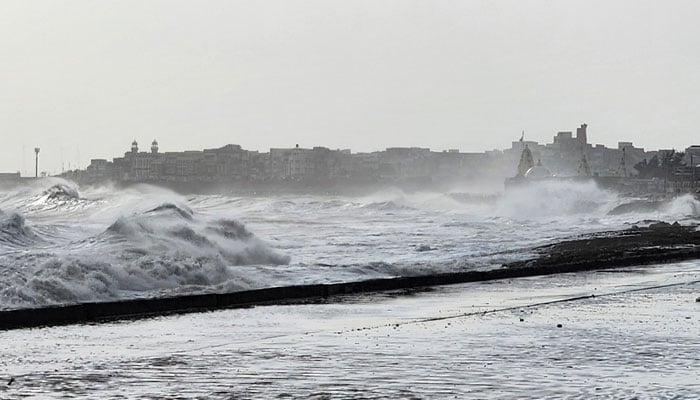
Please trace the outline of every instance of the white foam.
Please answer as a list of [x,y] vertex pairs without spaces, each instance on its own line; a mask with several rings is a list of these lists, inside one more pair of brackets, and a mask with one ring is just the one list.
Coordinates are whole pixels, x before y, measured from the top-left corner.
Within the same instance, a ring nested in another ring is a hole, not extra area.
[[[444,192],[405,192],[393,187],[364,197],[324,196],[294,196],[240,197],[220,195],[183,196],[168,190],[147,185],[119,188],[108,185],[81,188],[74,193],[62,189],[52,198],[47,190],[67,182],[47,180],[32,186],[0,193],[0,208],[5,229],[0,244],[0,307],[10,307],[188,293],[320,282],[328,282],[484,268],[528,256],[529,248],[581,233],[623,228],[651,216],[637,213],[610,216],[607,212],[632,199],[623,199],[588,182],[554,181],[536,183],[489,196],[470,195],[469,188],[459,188],[461,195]],[[698,202],[690,196],[681,196],[654,212],[653,218],[686,223],[698,220]]]

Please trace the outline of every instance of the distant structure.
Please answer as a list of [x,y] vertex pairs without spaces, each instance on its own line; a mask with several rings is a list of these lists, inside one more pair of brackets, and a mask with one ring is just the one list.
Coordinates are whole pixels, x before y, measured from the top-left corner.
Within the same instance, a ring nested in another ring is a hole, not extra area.
[[[540,159],[544,165],[552,171],[555,176],[563,177],[568,176],[582,176],[590,172],[590,176],[630,177],[636,173],[634,166],[641,161],[650,159],[657,153],[646,151],[642,148],[635,147],[630,141],[619,141],[617,148],[609,148],[601,144],[591,144],[588,138],[588,124],[582,123],[576,129],[575,134],[571,131],[558,131],[551,143],[541,144],[535,141],[528,140],[512,142],[511,148],[503,150],[503,163],[509,166],[504,171],[512,171],[516,169],[526,144],[535,160]],[[620,163],[624,151],[626,165],[621,170]],[[588,172],[584,169],[583,161],[584,157],[588,166]]]
[[589,166],[585,155],[582,156],[582,157],[577,171],[579,176],[584,176],[586,177],[591,176],[591,171]]
[[[572,131],[558,131],[551,143],[542,144],[525,138],[525,131],[515,138],[509,149],[470,153],[461,152],[456,149],[437,151],[421,147],[390,147],[380,151],[354,153],[347,149],[330,149],[322,146],[306,147],[293,143],[289,147],[271,148],[266,152],[246,150],[233,143],[218,148],[172,152],[160,151],[158,140],[151,141],[150,151],[139,151],[138,141],[133,140],[130,150],[110,160],[103,158],[92,159],[86,170],[69,170],[62,176],[82,183],[97,183],[107,181],[127,183],[135,182],[168,183],[217,183],[234,182],[243,186],[251,182],[264,185],[282,183],[282,187],[300,189],[317,185],[328,185],[377,183],[406,184],[418,188],[473,179],[488,181],[516,175],[508,180],[514,184],[526,183],[534,179],[577,179],[590,177],[601,185],[629,187],[631,191],[643,186],[646,192],[666,189],[667,185],[660,185],[658,177],[636,178],[641,161],[655,160],[663,155],[662,151],[646,151],[626,141],[618,142],[617,148],[609,148],[601,144],[591,145],[588,140],[586,122],[576,127],[575,136]],[[686,148],[686,165],[668,172],[669,190],[689,190],[700,185],[700,144]],[[38,176],[38,149],[35,175]]]
[[587,128],[588,124],[584,123],[580,125],[580,126],[576,131],[576,138],[581,145],[584,146],[587,144]]
[[517,171],[517,176],[524,177],[528,170],[530,170],[534,166],[534,162],[532,154],[528,146],[526,145],[522,152],[520,160]]
[[618,175],[622,177],[626,177],[628,176],[627,172],[626,157],[626,148],[622,146],[622,155],[620,159],[620,164],[618,168]]
[[35,178],[38,178],[38,161],[40,149],[39,147],[35,147],[34,149],[35,155]]
[[700,145],[691,145],[685,149],[685,153],[686,161],[687,165],[695,167],[699,165],[700,161]]
[[539,160],[536,166],[529,168],[525,174],[525,178],[529,180],[537,180],[541,179],[552,178],[553,176],[550,170],[542,165],[541,160]]
[[129,151],[110,160],[102,158],[92,159],[90,165],[84,170],[67,171],[64,176],[79,182],[94,183],[111,180],[117,182],[194,182],[336,182],[340,181],[367,182],[409,182],[416,185],[423,182],[456,180],[479,175],[499,162],[498,156],[491,157],[485,153],[462,153],[455,149],[435,152],[428,148],[408,147],[396,147],[370,153],[353,153],[348,149],[331,149],[319,146],[308,149],[296,144],[286,148],[272,148],[266,153],[242,149],[240,145],[229,144],[219,148],[176,152],[160,152],[158,140],[153,140],[149,152],[139,151],[138,141],[134,140]]

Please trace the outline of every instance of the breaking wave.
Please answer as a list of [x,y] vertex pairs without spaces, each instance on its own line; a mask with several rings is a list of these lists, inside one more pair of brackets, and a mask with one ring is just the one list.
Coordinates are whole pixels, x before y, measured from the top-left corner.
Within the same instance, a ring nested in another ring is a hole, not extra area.
[[178,206],[172,203],[165,203],[154,208],[146,212],[149,213],[173,213],[174,215],[178,215],[183,218],[190,220],[193,218],[193,213],[191,209],[185,206]]
[[39,237],[32,228],[26,225],[25,217],[18,213],[14,212],[7,214],[0,210],[0,245],[11,246],[27,246],[35,243],[41,239]]
[[684,216],[688,218],[695,218],[700,216],[700,202],[692,195],[688,194],[674,198],[662,207],[662,211],[666,214],[672,215],[680,217]]
[[[79,215],[72,214],[68,204],[90,200],[81,196],[77,190],[65,185],[54,185],[44,190],[6,194],[2,205],[28,210],[28,217],[18,211],[0,212],[0,308],[22,307],[208,291],[224,284],[228,290],[249,286],[244,282],[236,283],[240,278],[235,269],[243,266],[262,265],[273,266],[289,264],[290,257],[274,250],[238,220],[226,218],[205,218],[180,202],[176,195],[165,195],[177,200],[154,204],[142,187],[138,197],[127,191],[124,198],[112,197],[112,202],[88,212],[84,207]],[[119,215],[105,227],[106,218],[114,214]],[[28,223],[26,218],[36,220],[38,227]],[[25,195],[25,204],[16,200]],[[63,213],[57,212],[56,207],[64,207]],[[39,208],[38,204],[54,206]],[[157,199],[164,193],[158,191]]]
[[80,195],[77,188],[65,183],[58,183],[49,188],[43,192],[47,199],[48,200],[56,200],[61,201],[72,200],[76,200],[80,199]]
[[35,184],[0,193],[0,308],[6,308],[234,290],[296,284],[349,281],[378,277],[415,275],[497,267],[502,263],[529,257],[532,247],[573,235],[619,229],[649,219],[697,223],[700,204],[693,196],[683,196],[647,208],[635,205],[625,209],[624,204],[640,200],[622,198],[589,182],[544,181],[498,193],[478,193],[478,188],[460,187],[458,192],[406,192],[392,187],[363,197],[328,195],[241,197],[221,195],[194,195],[185,197],[168,190],[147,185],[82,187],[57,179],[36,180]]
[[641,217],[654,217],[660,219],[671,219],[675,221],[689,221],[697,219],[700,215],[700,202],[691,195],[683,195],[669,200],[657,200],[637,199],[623,203],[612,209],[608,214],[613,216],[618,215],[637,215]]
[[[231,266],[261,264],[272,265],[288,264],[291,258],[281,255],[271,249],[238,221],[225,219],[202,223],[193,219],[192,215],[183,208],[170,204],[159,209],[166,212],[155,216],[152,210],[143,214],[120,218],[108,227],[100,238],[108,242],[125,243],[125,247],[130,253],[151,254],[168,254],[179,257],[195,257],[199,259],[214,260],[222,264]],[[171,218],[174,214],[178,218]]]
[[593,181],[585,182],[555,181],[541,181],[508,189],[496,203],[496,215],[520,219],[541,219],[565,217],[584,215],[603,216],[621,201],[616,194],[599,188]]

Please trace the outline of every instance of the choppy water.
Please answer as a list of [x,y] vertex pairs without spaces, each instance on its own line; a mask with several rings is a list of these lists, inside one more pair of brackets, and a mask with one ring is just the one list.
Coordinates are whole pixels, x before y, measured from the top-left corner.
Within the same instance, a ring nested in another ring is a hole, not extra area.
[[530,256],[530,247],[579,233],[620,229],[648,218],[695,223],[700,205],[690,197],[677,198],[657,211],[609,216],[608,212],[628,200],[597,188],[593,183],[545,182],[481,200],[459,194],[479,190],[468,188],[446,193],[425,192],[407,193],[391,188],[366,196],[269,196],[179,195],[168,190],[144,185],[119,190],[109,187],[78,188],[69,182],[47,179],[29,187],[0,191],[0,308],[30,307],[40,305],[211,291],[226,291],[300,283],[350,281],[374,277],[404,275],[495,267],[503,262]]

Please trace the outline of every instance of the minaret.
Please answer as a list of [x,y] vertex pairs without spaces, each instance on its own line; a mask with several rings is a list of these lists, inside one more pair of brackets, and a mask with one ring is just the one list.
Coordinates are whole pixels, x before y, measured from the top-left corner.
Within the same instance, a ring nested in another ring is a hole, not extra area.
[[623,146],[622,151],[622,155],[618,169],[618,175],[626,178],[627,176],[626,161],[626,150]]
[[135,139],[132,143],[131,148],[131,152],[134,153],[138,153],[138,144],[136,140]]
[[589,165],[585,156],[586,155],[583,155],[578,167],[578,175],[581,176],[587,176],[585,177],[591,176],[591,173]]
[[151,145],[151,153],[153,154],[157,154],[159,149],[158,144],[158,142],[154,139]]
[[520,161],[518,165],[517,176],[521,177],[525,176],[525,174],[528,170],[534,166],[534,162],[532,154],[530,150],[526,144],[521,155]]

